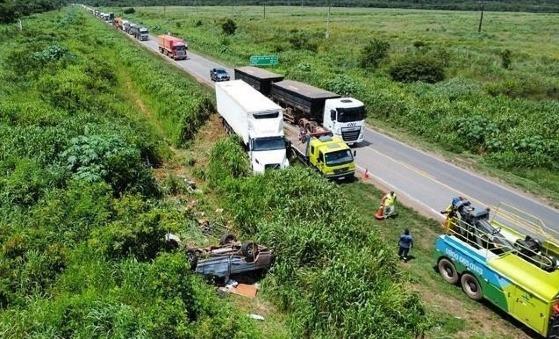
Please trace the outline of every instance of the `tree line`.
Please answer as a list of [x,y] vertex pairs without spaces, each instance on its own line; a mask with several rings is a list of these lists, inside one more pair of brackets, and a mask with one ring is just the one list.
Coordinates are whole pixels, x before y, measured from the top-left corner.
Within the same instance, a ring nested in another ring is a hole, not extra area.
[[[209,6],[226,5],[268,5],[272,6],[276,5],[299,6],[326,6],[330,5],[338,7],[367,7],[390,8],[429,9],[454,10],[480,10],[480,1],[464,0],[350,0],[79,0],[79,2],[94,6],[165,6],[169,5],[182,6],[200,6],[205,5]],[[548,0],[528,0],[524,1],[516,0],[484,0],[483,5],[484,9],[490,11],[516,11],[539,12],[559,12],[559,2]]]
[[68,0],[0,0],[0,23],[8,23],[15,22],[18,18],[32,14],[48,11],[60,8],[66,4]]

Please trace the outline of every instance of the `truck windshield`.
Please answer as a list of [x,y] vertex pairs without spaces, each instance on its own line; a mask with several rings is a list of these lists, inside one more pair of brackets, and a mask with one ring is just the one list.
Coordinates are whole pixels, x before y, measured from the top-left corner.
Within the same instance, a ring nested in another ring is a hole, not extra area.
[[332,165],[330,166],[339,165],[350,163],[353,161],[353,157],[351,151],[352,150],[339,150],[341,151],[330,152],[325,154],[325,161],[327,165]]
[[336,119],[340,122],[347,122],[360,121],[364,119],[365,117],[365,111],[363,106],[359,107],[347,108],[339,108],[337,109],[338,113],[338,119]]
[[276,118],[279,116],[279,112],[273,112],[271,113],[267,113],[255,114],[253,115],[255,119],[267,119]]
[[277,136],[275,137],[266,137],[255,139],[253,141],[253,146],[252,150],[255,151],[261,151],[278,150],[285,149],[285,142],[283,137]]
[[140,31],[142,33],[148,33],[148,30],[144,28],[141,28]]
[[176,51],[180,51],[179,52],[187,50],[185,48],[185,46],[177,46],[175,47]]

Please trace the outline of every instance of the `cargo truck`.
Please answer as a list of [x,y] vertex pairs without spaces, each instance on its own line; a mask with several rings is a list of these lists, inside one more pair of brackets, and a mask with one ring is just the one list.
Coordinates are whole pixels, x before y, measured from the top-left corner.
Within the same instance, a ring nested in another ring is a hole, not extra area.
[[186,46],[184,40],[168,35],[161,35],[157,38],[159,38],[159,49],[160,53],[164,54],[170,57],[175,60],[183,60],[187,59]]
[[235,79],[243,80],[282,106],[286,108],[284,117],[289,123],[305,127],[312,133],[321,132],[325,129],[331,131],[336,135],[341,136],[346,143],[351,145],[363,141],[364,137],[363,132],[364,128],[365,110],[363,103],[353,98],[343,98],[337,94],[299,82],[287,80],[281,75],[254,67],[242,67],[235,69]]
[[282,75],[276,74],[266,70],[250,66],[245,67],[237,68],[234,71],[235,79],[242,80],[244,81],[263,94],[269,97],[270,95],[272,83],[282,81],[285,77]]
[[149,40],[149,33],[147,29],[147,28],[135,25],[134,27],[131,27],[130,32],[130,34],[140,41],[145,41]]
[[282,108],[241,80],[216,83],[215,88],[217,109],[227,130],[239,136],[242,140],[248,152],[252,168],[255,173],[262,173],[268,169],[275,169],[288,167],[289,163],[286,152],[286,143],[284,138],[283,119],[283,112]]
[[128,32],[130,28],[130,22],[126,20],[123,20],[122,23],[122,30],[126,32]]
[[133,31],[134,31],[139,28],[138,27],[136,24],[132,23],[131,22],[128,30],[127,33],[131,35],[133,35]]
[[311,133],[318,132],[321,126],[334,133],[334,135],[341,136],[346,143],[350,145],[363,141],[364,137],[364,129],[365,109],[363,103],[353,98],[342,98],[337,94],[299,82],[290,80],[285,80],[272,83],[270,97],[276,102],[287,109],[285,113],[285,117],[288,122],[307,128]]

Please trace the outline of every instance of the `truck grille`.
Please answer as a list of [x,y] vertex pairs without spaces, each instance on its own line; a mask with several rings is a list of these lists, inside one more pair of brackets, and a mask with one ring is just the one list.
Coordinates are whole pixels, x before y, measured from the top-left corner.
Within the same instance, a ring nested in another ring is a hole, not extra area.
[[342,137],[344,141],[356,141],[359,137],[360,133],[360,129],[356,129],[358,130],[342,130]]
[[343,173],[348,171],[349,169],[349,167],[342,167],[344,168],[334,169],[334,173],[337,174]]
[[265,170],[278,169],[280,168],[280,164],[266,164],[265,166]]

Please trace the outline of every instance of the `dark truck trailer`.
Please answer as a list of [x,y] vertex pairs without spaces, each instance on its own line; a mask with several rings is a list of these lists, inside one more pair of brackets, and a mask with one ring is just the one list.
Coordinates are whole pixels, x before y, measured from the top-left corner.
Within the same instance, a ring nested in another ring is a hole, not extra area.
[[317,122],[323,124],[324,107],[327,99],[336,99],[341,97],[338,94],[315,87],[300,82],[288,80],[277,82],[272,84],[271,97],[274,101],[278,102],[281,106],[291,108],[284,116],[290,122],[296,124],[303,118],[309,119]]
[[237,68],[234,71],[234,75],[236,80],[242,80],[247,83],[260,92],[266,96],[270,96],[271,89],[272,87],[272,83],[280,81],[284,79],[283,75],[276,74],[266,70],[250,66],[245,67]]

